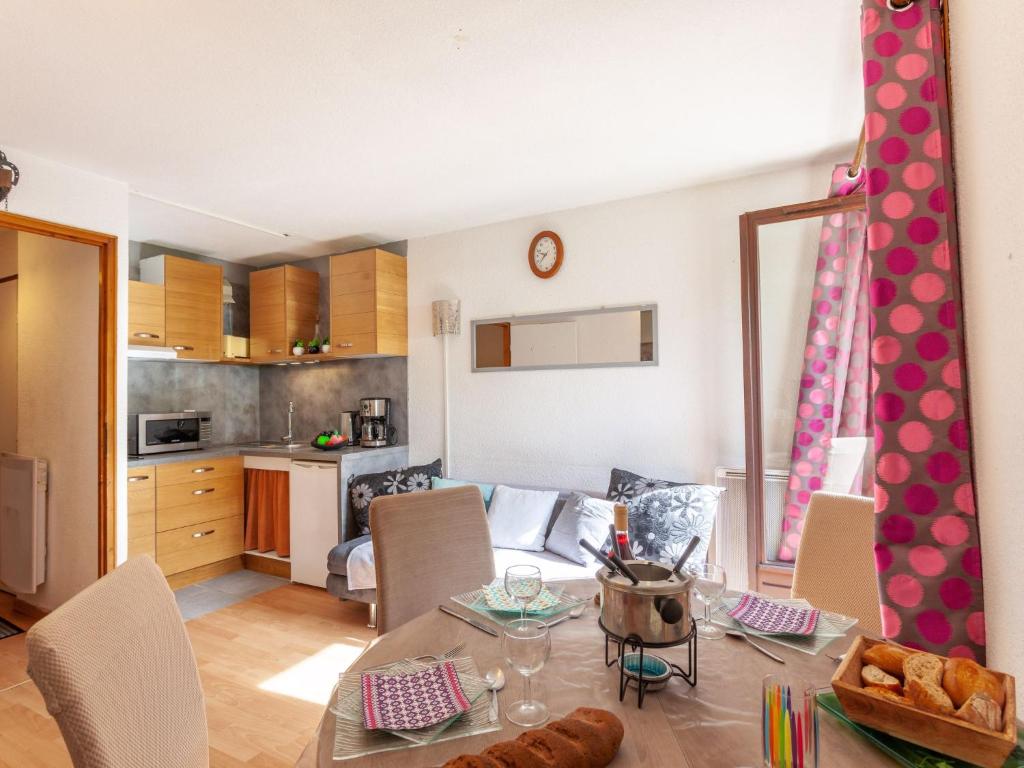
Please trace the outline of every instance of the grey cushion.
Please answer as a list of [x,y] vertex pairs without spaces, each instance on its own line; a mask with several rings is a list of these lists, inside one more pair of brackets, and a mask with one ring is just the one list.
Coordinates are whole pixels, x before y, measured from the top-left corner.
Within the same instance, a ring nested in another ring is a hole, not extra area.
[[629,532],[633,551],[636,558],[673,565],[694,535],[702,537],[700,543],[691,556],[689,562],[696,563],[705,561],[720,497],[726,489],[713,486],[688,484],[646,493],[629,501]]
[[595,547],[601,547],[609,536],[609,526],[614,520],[614,502],[602,499],[596,499],[574,491],[566,501],[545,543],[545,549],[580,565],[591,566],[596,563],[595,558],[578,543],[582,538]]
[[635,498],[652,491],[688,485],[688,483],[647,478],[632,472],[615,467],[611,472],[608,490],[606,498],[619,503],[628,503]]
[[371,540],[371,536],[367,534],[342,543],[334,547],[328,554],[328,571],[333,574],[347,576],[347,561],[352,550],[358,546]]

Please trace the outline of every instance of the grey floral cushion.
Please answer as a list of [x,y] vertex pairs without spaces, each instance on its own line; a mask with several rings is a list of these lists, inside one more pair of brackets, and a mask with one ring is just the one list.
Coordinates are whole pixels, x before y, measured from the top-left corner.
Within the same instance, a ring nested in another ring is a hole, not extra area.
[[651,491],[689,485],[685,483],[647,478],[629,471],[616,468],[611,471],[607,498],[613,502],[626,503],[635,498]]
[[349,491],[355,519],[361,535],[370,534],[369,510],[372,499],[382,495],[393,495],[431,490],[432,477],[442,477],[442,460],[437,458],[432,464],[404,468],[377,473],[354,476],[349,480]]
[[720,497],[726,489],[713,486],[688,484],[649,492],[628,501],[630,537],[635,558],[674,565],[693,536],[698,535],[702,540],[687,562],[696,563],[705,561]]

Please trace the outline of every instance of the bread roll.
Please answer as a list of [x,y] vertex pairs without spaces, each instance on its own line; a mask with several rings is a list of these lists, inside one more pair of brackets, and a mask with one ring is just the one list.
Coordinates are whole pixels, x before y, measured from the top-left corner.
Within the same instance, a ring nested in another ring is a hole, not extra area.
[[983,693],[1001,709],[1005,703],[1005,692],[999,678],[973,660],[964,658],[950,658],[946,662],[942,681],[942,685],[950,697],[956,707],[961,707],[976,693]]
[[863,663],[874,665],[889,674],[902,680],[904,676],[903,668],[904,660],[914,652],[888,642],[872,646],[865,651],[862,656]]
[[932,682],[916,678],[909,678],[905,690],[907,697],[919,708],[931,712],[947,715],[953,715],[955,711],[953,704],[949,696],[941,686]]
[[863,688],[865,692],[874,696],[891,700],[909,706],[914,706],[913,702],[907,697],[888,688],[868,685]]
[[996,731],[1001,731],[1003,725],[1002,708],[985,693],[980,692],[972,694],[956,713],[956,717],[981,727]]
[[861,677],[862,681],[865,686],[875,686],[887,689],[898,694],[902,694],[902,686],[897,678],[872,665],[865,665],[861,671]]
[[516,740],[500,742],[485,749],[481,755],[462,755],[446,762],[442,768],[605,768],[615,758],[624,736],[622,722],[613,714],[604,710],[589,708],[578,708],[563,719],[551,722],[546,727],[525,731]]
[[936,686],[941,686],[944,669],[944,665],[941,658],[932,654],[921,652],[912,653],[904,660],[903,669],[905,682],[908,683],[913,679],[932,684]]

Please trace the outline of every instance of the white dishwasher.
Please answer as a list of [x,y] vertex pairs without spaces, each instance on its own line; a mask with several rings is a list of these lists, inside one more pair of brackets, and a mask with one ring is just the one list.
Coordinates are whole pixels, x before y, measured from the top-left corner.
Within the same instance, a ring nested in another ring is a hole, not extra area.
[[290,469],[289,490],[290,512],[291,581],[324,588],[328,574],[327,565],[328,552],[338,543],[338,494],[339,464],[334,462],[306,461],[292,460]]

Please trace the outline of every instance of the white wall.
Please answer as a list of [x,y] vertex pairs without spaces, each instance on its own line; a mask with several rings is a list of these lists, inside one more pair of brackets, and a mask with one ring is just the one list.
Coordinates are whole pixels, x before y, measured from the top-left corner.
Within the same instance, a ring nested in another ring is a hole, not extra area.
[[[715,466],[744,464],[738,217],[744,211],[820,198],[829,188],[832,163],[821,163],[780,172],[501,223],[409,242],[410,438],[412,460],[431,460],[442,454],[441,343],[431,335],[430,302],[451,296],[462,300],[463,334],[451,341],[450,371],[453,476],[604,491],[614,465],[667,479],[712,481]],[[490,317],[638,303],[659,304],[659,367],[471,373],[469,320]],[[546,228],[559,232],[567,251],[560,273],[548,281],[535,278],[527,263],[527,250],[533,234]]]
[[[117,471],[115,479],[117,519],[117,550],[119,559],[123,558],[127,548],[126,415],[126,373],[128,241],[129,237],[129,190],[125,184],[35,156],[4,143],[0,134],[0,144],[10,160],[19,166],[22,179],[9,197],[10,212],[118,236],[118,347],[116,376],[118,421],[116,429]],[[48,591],[45,601],[36,600],[46,608],[55,607],[92,581],[83,570],[69,582],[62,582],[60,588]],[[92,575],[96,573],[96,539],[94,535],[91,540],[75,541],[76,553],[93,558]],[[95,475],[86,486],[69,489],[64,498],[94,499],[96,495]],[[80,383],[69,375],[61,384],[62,389],[72,393]],[[79,330],[95,339],[96,324]],[[80,513],[96,519],[96,507],[90,506]],[[82,286],[95,296],[96,282]],[[56,479],[64,476],[60,466],[52,467]],[[76,340],[69,335],[61,343],[73,344]],[[90,416],[95,421],[96,407],[94,402]],[[56,562],[53,567],[60,570],[62,563]],[[69,334],[78,329],[68,328]],[[91,449],[83,444],[83,451]]]
[[[984,565],[989,663],[1024,680],[1024,601],[1021,597],[1020,555],[1024,541],[1022,519],[1024,500],[1020,486],[1020,469],[1024,464],[1024,364],[1019,351],[1024,347],[1024,317],[1021,313],[1021,297],[1024,293],[1024,229],[1019,184],[1024,172],[1024,138],[1019,119],[1024,112],[1024,71],[1020,57],[1020,30],[1024,28],[1024,6],[1016,0],[996,0],[985,3],[957,0],[951,6],[954,131],[971,406],[976,464],[975,468]],[[1024,690],[1018,690],[1018,706],[1024,706]]]

